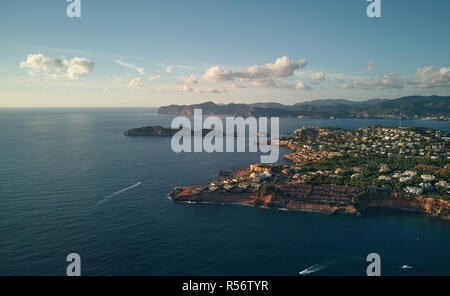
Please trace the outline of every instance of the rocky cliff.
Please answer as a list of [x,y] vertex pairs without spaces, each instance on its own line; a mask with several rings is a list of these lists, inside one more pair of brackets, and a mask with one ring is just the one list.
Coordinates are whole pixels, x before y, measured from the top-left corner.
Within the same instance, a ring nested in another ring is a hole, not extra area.
[[359,215],[369,209],[391,209],[419,213],[450,220],[450,202],[435,198],[421,196],[417,197],[403,194],[392,194],[381,196],[370,196],[361,201],[356,201],[353,199],[348,201],[336,200],[336,198],[331,196],[323,196],[319,199],[312,195],[299,198],[288,197],[275,194],[270,194],[262,196],[255,193],[215,192],[198,192],[195,186],[189,187],[178,187],[169,196],[172,200],[180,202],[199,203],[234,204],[250,205],[271,208],[277,208],[291,210],[321,212],[331,214],[338,214]]

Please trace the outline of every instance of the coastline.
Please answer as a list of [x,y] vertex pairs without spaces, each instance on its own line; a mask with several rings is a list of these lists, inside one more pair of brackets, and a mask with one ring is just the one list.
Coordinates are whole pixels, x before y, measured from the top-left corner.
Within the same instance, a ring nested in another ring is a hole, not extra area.
[[361,201],[353,201],[337,203],[335,201],[325,198],[317,201],[312,198],[297,199],[293,199],[283,196],[270,194],[261,196],[256,194],[246,193],[235,193],[225,192],[211,193],[193,193],[191,192],[199,187],[193,186],[179,187],[168,195],[168,198],[176,202],[180,202],[192,204],[200,203],[203,204],[232,204],[250,206],[255,206],[263,208],[271,208],[288,211],[297,211],[314,212],[327,214],[350,215],[360,216],[368,210],[379,209],[396,210],[405,212],[422,214],[450,221],[450,215],[444,211],[450,207],[450,202],[435,198],[422,196],[414,197],[404,194],[393,194],[382,196],[372,196],[368,199]]
[[[266,208],[272,208],[296,211],[309,211],[330,214],[353,215],[359,216],[368,210],[377,209],[397,210],[431,216],[450,221],[450,201],[438,196],[432,196],[420,193],[396,192],[387,185],[377,186],[370,185],[363,188],[344,182],[342,186],[335,183],[309,183],[290,178],[299,162],[292,158],[292,154],[286,152],[280,156],[293,165],[264,165],[254,164],[247,168],[238,168],[227,171],[221,171],[216,179],[209,183],[196,186],[178,186],[168,195],[171,200],[178,202],[218,204],[236,204]],[[298,147],[290,142],[285,143],[281,141],[279,146],[284,146],[295,153]],[[306,129],[298,129],[302,134]],[[441,169],[448,170],[448,165]],[[274,177],[277,181],[271,182]],[[315,163],[316,159],[309,163]]]

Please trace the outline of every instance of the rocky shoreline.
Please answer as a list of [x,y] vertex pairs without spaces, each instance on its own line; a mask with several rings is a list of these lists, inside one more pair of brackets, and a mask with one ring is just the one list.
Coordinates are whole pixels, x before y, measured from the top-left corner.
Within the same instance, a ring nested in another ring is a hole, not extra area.
[[[236,204],[261,207],[266,208],[276,208],[284,210],[319,212],[329,214],[360,215],[367,210],[374,209],[385,209],[396,210],[427,215],[447,220],[450,220],[450,202],[430,197],[421,196],[417,197],[405,194],[387,194],[383,196],[371,196],[361,201],[356,201],[354,197],[346,201],[337,201],[335,195],[317,197],[313,195],[308,195],[303,198],[299,198],[278,194],[274,194],[260,195],[256,193],[242,192],[199,192],[197,186],[188,186],[184,187],[178,186],[174,191],[169,194],[169,198],[176,202],[199,203],[222,204]],[[327,183],[322,186],[329,186]]]
[[220,172],[219,177],[209,183],[197,186],[177,187],[168,195],[173,201],[198,203],[236,204],[301,211],[312,211],[333,214],[360,215],[367,210],[376,209],[385,209],[412,212],[450,220],[450,189],[448,178],[450,171],[450,154],[448,150],[450,138],[446,132],[422,128],[395,128],[371,126],[354,131],[350,131],[334,128],[303,127],[293,132],[292,136],[279,140],[279,145],[288,147],[292,153],[283,155],[284,159],[291,161],[293,165],[265,164],[254,164],[247,168],[234,169]]

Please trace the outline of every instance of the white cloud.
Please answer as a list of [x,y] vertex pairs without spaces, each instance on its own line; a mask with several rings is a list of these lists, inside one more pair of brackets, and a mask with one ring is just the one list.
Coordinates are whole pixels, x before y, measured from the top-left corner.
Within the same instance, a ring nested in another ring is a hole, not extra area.
[[27,68],[38,71],[47,71],[49,67],[51,60],[50,58],[45,56],[42,54],[30,54],[27,56],[27,60],[20,63],[20,68]]
[[326,77],[327,74],[324,72],[316,72],[318,73],[314,73],[311,77],[312,80],[315,81],[324,81]]
[[209,82],[222,82],[232,80],[234,79],[230,72],[230,71],[224,69],[219,66],[215,66],[208,69],[207,70],[203,77],[203,79]]
[[128,83],[128,87],[131,88],[139,88],[143,87],[143,81],[142,77],[138,77],[133,79]]
[[55,69],[59,72],[60,70],[66,66],[67,66],[67,60],[56,59],[52,59],[52,64]]
[[249,82],[250,84],[251,85],[255,87],[274,88],[293,88],[293,86],[289,84],[283,83],[279,81],[272,79],[265,79],[263,80],[253,80]]
[[[19,63],[20,68],[26,68],[30,69],[30,75],[35,76],[41,72],[45,72],[53,78],[58,78],[65,77],[74,80],[91,73],[96,64],[85,58],[75,57],[69,60],[67,59],[53,59],[46,56],[42,54],[29,54],[26,60]],[[59,74],[62,69],[66,72],[62,75]]]
[[373,60],[369,60],[368,64],[366,68],[366,69],[368,72],[372,72],[374,70],[375,66]]
[[215,66],[208,69],[202,78],[209,82],[222,82],[232,80],[236,78],[243,80],[259,80],[279,78],[285,78],[293,75],[296,70],[307,65],[308,61],[304,59],[300,60],[291,60],[286,56],[277,59],[274,63],[270,63],[263,65],[256,65],[249,67],[243,71],[234,72],[224,69],[219,66]]
[[292,84],[284,82],[279,80],[273,79],[265,79],[263,80],[255,80],[249,81],[249,85],[256,87],[270,88],[287,89],[291,89],[296,90],[294,89],[303,90],[312,90],[312,88],[305,83],[303,82],[299,82],[296,84]]
[[304,90],[312,90],[312,88],[303,82],[299,81],[301,82],[298,82],[295,88],[297,89]]
[[337,87],[345,89],[375,89],[379,90],[386,89],[398,89],[403,88],[402,82],[397,79],[395,73],[389,73],[380,78],[367,79],[355,81],[349,83],[345,83],[337,84]]
[[65,63],[67,64],[67,77],[70,79],[79,79],[79,78],[88,74],[91,73],[95,65],[94,63],[84,58],[76,57]]
[[172,72],[172,66],[171,68],[170,66],[166,68],[166,72],[168,73]]
[[149,79],[150,81],[159,80],[161,77],[161,75],[157,74],[158,75],[150,76]]
[[306,66],[308,61],[304,59],[300,60],[291,60],[286,56],[277,59],[274,63],[270,63],[263,65],[257,65],[249,67],[246,71],[242,72],[238,72],[234,74],[234,76],[243,78],[252,79],[278,78],[283,78],[287,77],[292,76],[295,71],[300,68]]
[[191,76],[184,77],[179,80],[179,83],[182,84],[191,85],[195,85],[199,83],[198,79],[197,78],[194,74],[189,75]]
[[435,68],[431,66],[427,66],[429,67],[418,68],[415,75],[412,80],[407,83],[423,88],[450,87],[450,67]]
[[145,75],[145,71],[144,68],[142,68],[138,67],[133,64],[121,61],[122,60],[115,60],[116,63],[125,67],[135,70],[141,75]]

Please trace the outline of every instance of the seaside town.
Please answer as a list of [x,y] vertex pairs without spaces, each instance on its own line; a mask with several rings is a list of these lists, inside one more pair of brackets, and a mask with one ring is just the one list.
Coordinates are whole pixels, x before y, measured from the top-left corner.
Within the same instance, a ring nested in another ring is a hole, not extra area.
[[450,201],[450,135],[446,132],[427,128],[370,126],[356,130],[347,130],[336,128],[302,127],[293,132],[291,136],[280,139],[279,145],[288,147],[292,153],[284,155],[284,159],[290,161],[293,165],[279,165],[255,164],[247,168],[222,171],[217,179],[208,184],[200,186],[176,188],[175,195],[199,196],[213,196],[213,193],[224,194],[248,193],[258,196],[276,195],[296,200],[316,200],[331,203],[355,203],[374,193],[379,196],[388,194],[411,199],[420,196]]
[[283,157],[293,162],[296,174],[292,177],[300,182],[311,183],[323,182],[328,183],[355,185],[363,190],[371,185],[389,187],[394,191],[418,194],[427,194],[445,197],[449,198],[450,146],[450,135],[446,132],[427,128],[370,126],[353,131],[344,130],[335,128],[301,128],[295,131],[292,136],[280,141],[280,145],[286,146],[294,152]]

